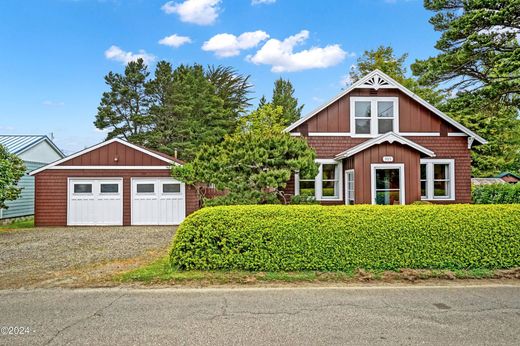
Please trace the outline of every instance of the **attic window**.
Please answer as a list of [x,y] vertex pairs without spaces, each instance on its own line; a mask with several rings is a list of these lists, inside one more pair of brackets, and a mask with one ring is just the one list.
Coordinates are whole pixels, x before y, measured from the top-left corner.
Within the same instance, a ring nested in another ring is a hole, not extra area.
[[373,137],[390,132],[394,132],[398,133],[398,97],[351,97],[351,127],[353,136],[364,137]]

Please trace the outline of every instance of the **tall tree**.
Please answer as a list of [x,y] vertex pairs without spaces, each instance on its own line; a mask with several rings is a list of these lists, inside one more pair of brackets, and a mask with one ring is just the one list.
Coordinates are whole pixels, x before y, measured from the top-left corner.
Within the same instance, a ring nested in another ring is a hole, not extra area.
[[236,131],[230,136],[226,136],[223,142],[214,146],[202,146],[192,161],[184,165],[172,168],[172,175],[180,180],[198,187],[199,194],[203,197],[204,186],[208,184],[214,184],[218,189],[228,191],[227,195],[211,201],[206,201],[207,204],[252,204],[275,203],[285,199],[283,191],[292,174],[296,171],[314,176],[318,173],[314,162],[315,153],[308,145],[304,139],[293,137],[281,130],[284,128],[282,108],[268,104],[263,107],[242,118]]
[[4,146],[0,145],[0,209],[6,209],[8,208],[5,202],[17,199],[21,193],[21,188],[17,185],[19,180],[24,174],[26,169],[22,160],[15,155],[8,152]]
[[111,72],[105,76],[105,83],[110,87],[110,91],[104,92],[100,103],[94,124],[98,129],[104,130],[108,130],[107,139],[122,136],[126,139],[135,143],[142,144],[145,142],[146,135],[154,120],[149,116],[150,98],[146,90],[146,84],[149,71],[142,58],[128,63],[123,74]]
[[444,83],[447,90],[461,90],[474,93],[482,93],[486,98],[496,101],[500,101],[519,106],[520,80],[520,0],[425,0],[424,4],[427,9],[436,13],[430,20],[435,30],[442,33],[435,46],[440,52],[437,56],[421,61],[417,61],[412,66],[412,70],[422,84],[427,85],[434,83]]
[[[286,80],[279,78],[274,83],[272,98],[269,103],[275,107],[281,107],[283,111],[282,118],[282,123],[284,127],[289,125],[296,121],[300,118],[302,109],[303,109],[304,105],[299,105],[298,100],[294,95],[295,90],[290,80]],[[268,103],[264,95],[259,101],[258,109],[261,108]]]
[[400,56],[395,55],[393,48],[389,46],[379,46],[377,49],[365,51],[363,55],[358,58],[357,63],[354,68],[351,69],[349,73],[351,82],[355,82],[374,70],[378,69],[385,73],[410,90],[433,105],[438,106],[445,98],[444,94],[431,87],[421,86],[414,78],[406,76],[407,70],[405,66],[405,62],[408,56],[406,53]]
[[488,144],[472,147],[472,175],[479,177],[491,177],[506,171],[519,172],[520,168],[520,121],[516,107],[499,103],[492,103],[487,99],[475,94],[467,93],[460,93],[455,97],[450,99],[442,106],[442,110],[446,112],[453,118],[488,140]]

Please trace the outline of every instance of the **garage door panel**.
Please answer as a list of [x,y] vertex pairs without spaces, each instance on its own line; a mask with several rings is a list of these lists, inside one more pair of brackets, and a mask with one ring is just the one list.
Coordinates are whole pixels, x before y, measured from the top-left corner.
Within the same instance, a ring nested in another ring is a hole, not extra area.
[[122,225],[123,217],[123,208],[122,179],[105,179],[101,178],[97,179],[69,178],[68,209],[68,225]]
[[[134,178],[132,181],[132,225],[175,225],[180,224],[185,217],[185,188],[184,184],[171,178]],[[149,185],[153,184],[153,188]]]

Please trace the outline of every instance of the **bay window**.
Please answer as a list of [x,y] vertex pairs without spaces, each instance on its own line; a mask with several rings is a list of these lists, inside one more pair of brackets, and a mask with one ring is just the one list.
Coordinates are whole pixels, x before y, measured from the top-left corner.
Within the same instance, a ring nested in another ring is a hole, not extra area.
[[421,198],[425,200],[455,200],[455,188],[454,159],[421,159],[420,175],[421,193]]
[[309,196],[313,197],[317,200],[341,200],[341,163],[334,160],[320,159],[315,161],[320,164],[318,175],[315,177],[309,177],[301,176],[298,172],[295,176],[295,195]]
[[351,130],[353,136],[364,137],[372,137],[389,132],[398,132],[398,97],[351,97]]

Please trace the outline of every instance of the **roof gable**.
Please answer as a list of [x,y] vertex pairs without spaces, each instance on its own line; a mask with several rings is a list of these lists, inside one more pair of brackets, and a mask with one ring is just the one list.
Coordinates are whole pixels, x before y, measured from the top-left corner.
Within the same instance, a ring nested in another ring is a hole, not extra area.
[[371,147],[377,145],[387,142],[391,144],[395,142],[408,146],[430,157],[435,157],[435,153],[432,151],[408,139],[398,135],[392,132],[390,132],[377,137],[366,141],[343,152],[336,155],[335,159],[337,160],[346,158],[350,157]]
[[6,148],[8,152],[17,155],[19,155],[45,141],[60,157],[65,157],[62,151],[54,144],[52,140],[45,135],[0,135],[0,144]]
[[371,88],[376,90],[381,89],[398,89],[418,103],[445,121],[469,136],[474,138],[479,142],[483,144],[487,144],[487,141],[478,135],[439,110],[415,94],[380,70],[374,70],[359,80],[348,88],[344,90],[328,101],[287,127],[284,131],[289,132],[293,130],[311,118],[355,89],[364,88]]
[[[32,175],[48,169],[59,169],[62,167],[94,167],[111,167],[115,168],[119,167],[140,166],[158,166],[181,165],[182,161],[176,159],[165,154],[150,150],[118,138],[114,138],[85,149],[74,154],[54,162],[30,173]],[[127,155],[131,150],[140,153],[141,157],[137,159],[132,155]]]

